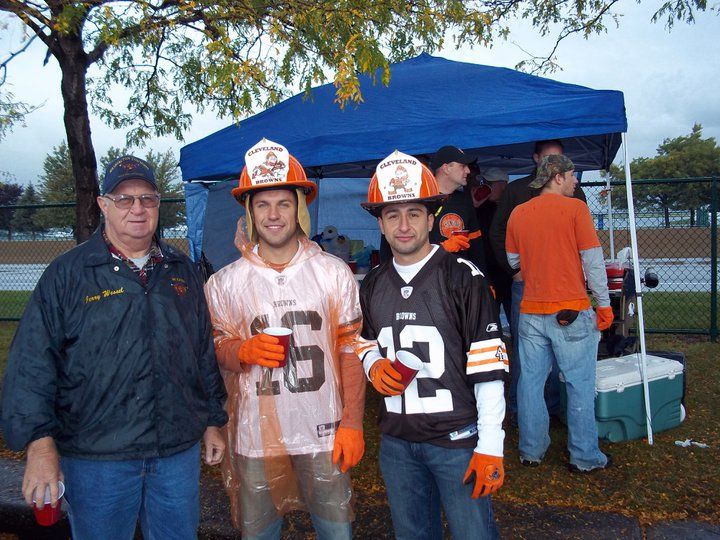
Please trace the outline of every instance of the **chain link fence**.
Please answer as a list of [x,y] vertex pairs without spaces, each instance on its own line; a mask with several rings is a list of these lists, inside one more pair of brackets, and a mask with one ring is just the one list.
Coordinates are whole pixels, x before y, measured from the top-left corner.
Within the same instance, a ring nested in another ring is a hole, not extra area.
[[[717,308],[718,237],[717,232],[718,198],[718,178],[688,178],[664,180],[633,180],[633,196],[639,260],[641,275],[649,270],[657,274],[660,283],[654,288],[642,287],[645,331],[655,333],[680,333],[709,335],[714,342],[718,333]],[[616,257],[630,244],[630,234],[624,182],[611,182],[609,193],[605,183],[582,183],[607,260]],[[612,202],[612,211],[607,204],[608,193]]]
[[[61,225],[73,221],[75,203],[54,203],[5,206],[0,206],[0,320],[9,321],[18,321],[22,315],[25,306],[38,280],[49,263],[58,256],[76,245],[72,227]],[[162,199],[160,225],[170,222],[176,225],[159,229],[162,239],[188,254],[187,229],[184,223],[185,199]],[[172,213],[172,219],[167,215]]]
[[[633,181],[639,257],[641,272],[651,269],[659,277],[659,285],[655,289],[642,288],[646,331],[661,333],[687,333],[708,335],[714,340],[718,334],[717,307],[718,236],[717,230],[718,198],[718,178],[642,180]],[[69,203],[48,205],[19,205],[0,208],[0,320],[18,320],[37,281],[49,262],[76,244],[70,227],[42,228],[33,224],[33,215],[51,212],[66,213],[75,205]],[[607,259],[622,252],[623,247],[630,246],[629,224],[624,195],[624,182],[612,182],[609,195],[613,202],[612,212],[607,204],[608,192],[603,182],[582,183]],[[161,229],[164,238],[187,253],[186,228],[181,225]],[[173,208],[174,213],[184,213],[184,201],[180,199],[163,199],[162,209]],[[689,210],[677,210],[684,203]]]

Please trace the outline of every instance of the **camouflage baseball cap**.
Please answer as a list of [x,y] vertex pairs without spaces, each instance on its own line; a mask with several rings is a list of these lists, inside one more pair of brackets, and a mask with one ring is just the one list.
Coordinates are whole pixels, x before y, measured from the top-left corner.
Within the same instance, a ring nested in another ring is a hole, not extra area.
[[538,165],[535,178],[529,185],[530,188],[541,188],[551,179],[557,174],[562,174],[575,169],[573,162],[567,157],[563,155],[549,155],[542,158]]

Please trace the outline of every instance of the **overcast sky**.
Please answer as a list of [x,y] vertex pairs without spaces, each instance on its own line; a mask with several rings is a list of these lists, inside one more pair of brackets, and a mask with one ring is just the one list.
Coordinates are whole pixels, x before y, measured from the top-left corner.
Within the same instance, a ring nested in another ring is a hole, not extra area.
[[[585,39],[575,36],[562,43],[556,58],[563,70],[547,76],[562,82],[573,83],[596,89],[612,89],[624,92],[629,127],[628,146],[630,157],[652,156],[663,139],[689,133],[694,122],[702,123],[704,136],[720,137],[720,62],[718,40],[720,33],[720,17],[714,12],[700,13],[695,24],[678,24],[669,32],[660,24],[651,24],[650,18],[657,3],[640,5],[624,0],[617,9],[623,13],[619,28],[610,28],[606,34]],[[59,86],[59,70],[53,58],[43,67],[44,48],[38,41],[24,54],[16,58],[9,66],[9,90],[26,101],[43,106],[27,118],[26,127],[18,126],[0,142],[0,170],[10,174],[0,180],[37,183],[46,154],[65,138]],[[496,44],[492,49],[456,50],[450,46],[433,54],[451,59],[512,68],[525,55],[520,47],[535,54],[548,53],[552,43],[542,39],[527,25],[518,25],[508,41]],[[148,147],[157,150],[172,149],[178,158],[180,146],[205,136],[229,124],[230,119],[219,119],[210,112],[196,117],[183,142],[168,138],[148,140]],[[123,146],[125,134],[111,130],[94,116],[91,121],[95,150],[99,158],[111,146]],[[9,27],[0,38],[0,58],[5,58],[9,44],[18,45],[21,29]],[[622,159],[622,148],[616,161]]]

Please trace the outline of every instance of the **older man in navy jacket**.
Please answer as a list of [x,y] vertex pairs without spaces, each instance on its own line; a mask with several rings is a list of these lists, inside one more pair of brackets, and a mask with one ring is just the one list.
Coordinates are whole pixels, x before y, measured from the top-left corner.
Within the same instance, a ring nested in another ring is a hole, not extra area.
[[145,538],[195,538],[199,519],[199,483],[200,439],[204,439],[206,463],[215,464],[221,460],[225,445],[218,429],[228,421],[223,407],[226,393],[216,362],[202,280],[189,258],[155,238],[160,200],[154,173],[147,163],[132,156],[122,156],[108,165],[98,203],[106,221],[89,240],[54,260],[44,272],[28,304],[12,344],[3,386],[2,419],[6,441],[13,450],[27,449],[27,461],[22,494],[30,505],[49,489],[53,507],[58,499],[59,480],[66,483],[65,497],[70,504],[70,521],[74,539],[132,539],[139,516]]

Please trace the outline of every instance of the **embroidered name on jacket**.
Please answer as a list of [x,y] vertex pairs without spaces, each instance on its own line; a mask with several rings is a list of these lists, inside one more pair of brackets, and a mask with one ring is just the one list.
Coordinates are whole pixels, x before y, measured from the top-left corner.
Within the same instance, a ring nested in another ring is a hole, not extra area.
[[417,319],[416,313],[408,312],[398,312],[400,313],[396,313],[395,319],[396,321],[405,320],[413,320],[413,321]]
[[98,301],[105,298],[116,295],[125,293],[123,286],[119,288],[114,290],[102,290],[99,294],[93,295],[86,295],[84,301],[85,303],[89,303]]

